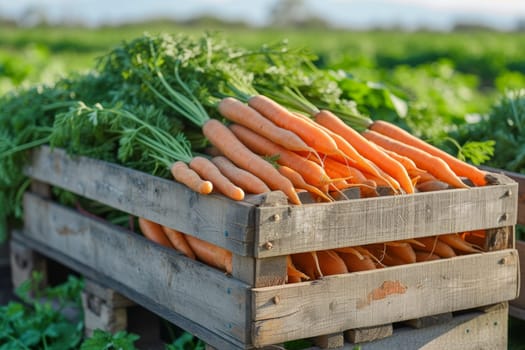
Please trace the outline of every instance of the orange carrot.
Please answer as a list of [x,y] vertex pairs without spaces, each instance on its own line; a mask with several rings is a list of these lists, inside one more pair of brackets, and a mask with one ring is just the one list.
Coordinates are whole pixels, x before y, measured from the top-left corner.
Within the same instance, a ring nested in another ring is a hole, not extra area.
[[336,252],[332,250],[325,250],[323,251],[317,251],[316,253],[319,261],[319,265],[321,269],[322,274],[325,276],[331,275],[348,273],[348,270],[344,262],[340,256]]
[[[315,122],[308,117],[300,114],[297,114],[306,120],[317,125],[324,131],[334,139],[339,150],[342,152],[343,156],[338,154],[330,155],[333,159],[345,165],[350,165],[362,171],[370,173],[382,179],[383,174],[367,159],[360,154],[344,137],[324,126]],[[326,113],[330,113],[327,111],[320,111],[317,115]]]
[[462,238],[466,241],[477,246],[478,247],[485,247],[486,243],[486,232],[483,228],[482,230],[476,230],[464,232],[462,234]]
[[409,158],[405,156],[400,155],[395,152],[379,147],[380,149],[403,165],[406,169],[410,177],[413,177],[421,175],[427,171],[420,169],[419,169],[413,161]]
[[414,250],[419,251],[429,252],[437,255],[443,258],[448,258],[456,256],[456,254],[452,248],[447,244],[439,240],[437,236],[428,237],[416,238],[416,242],[417,241],[425,246],[413,245]]
[[265,138],[240,125],[232,124],[229,127],[235,136],[252,151],[263,156],[279,156],[276,160],[278,164],[290,167],[300,174],[306,182],[317,187],[320,187],[327,184],[331,181],[322,168],[318,165],[300,156],[293,152],[289,151]]
[[467,163],[462,161],[457,158],[418,138],[404,130],[392,124],[385,121],[375,121],[368,128],[372,130],[422,150],[445,161],[452,170],[457,176],[469,178],[476,186],[483,186],[487,184],[486,177],[486,173]]
[[215,267],[228,273],[232,273],[232,253],[224,248],[218,246],[190,235],[185,236],[187,242],[195,254],[197,259],[211,266]]
[[268,97],[261,95],[257,95],[252,97],[248,100],[248,104],[255,109],[265,117],[269,119],[277,125],[295,133],[307,144],[318,152],[326,154],[341,154],[334,140],[322,130],[314,125],[295,115],[278,103]]
[[435,179],[437,180],[432,180],[416,184],[416,189],[421,192],[437,191],[449,189],[450,188],[449,184],[446,183],[442,181]]
[[185,235],[178,231],[168,227],[162,225],[162,229],[166,235],[168,239],[176,250],[178,250],[188,257],[192,259],[196,259],[195,255],[193,251],[186,240]]
[[416,262],[421,262],[437,260],[441,259],[439,256],[428,252],[422,251],[415,251],[416,257]]
[[164,246],[169,248],[173,248],[173,246],[167,237],[163,230],[161,225],[141,217],[139,216],[138,221],[140,229],[144,236],[156,243]]
[[323,276],[321,270],[316,252],[306,252],[302,253],[291,254],[291,258],[294,265],[298,269],[304,273],[312,280],[316,279]]
[[299,173],[292,169],[286,166],[282,165],[278,167],[278,171],[284,176],[290,180],[295,187],[295,188],[307,190],[309,192],[321,198],[327,202],[333,201],[333,199],[323,192],[318,188],[307,183],[305,181]]
[[292,261],[291,256],[288,255],[286,259],[287,261],[287,283],[298,283],[303,281],[304,280],[308,280],[311,278],[296,268]]
[[339,249],[334,249],[341,258],[345,264],[349,272],[353,272],[371,270],[377,268],[374,260],[369,255],[364,255],[360,253],[356,248],[346,247],[344,251],[339,251]]
[[228,97],[221,100],[218,106],[218,110],[222,116],[235,123],[241,125],[270,140],[280,145],[289,150],[298,151],[304,151],[311,152],[314,150],[306,144],[297,134],[289,130],[279,127],[267,118],[263,116],[255,109],[232,97]]
[[373,255],[383,264],[386,266],[392,266],[403,265],[407,263],[406,261],[398,256],[392,254],[387,250],[387,246],[384,244],[379,243],[375,244],[371,244],[363,246],[366,249]]
[[416,185],[424,182],[431,181],[439,181],[438,179],[428,172],[427,172],[417,175],[417,180]]
[[296,204],[302,204],[290,181],[284,177],[268,162],[258,156],[251,151],[242,143],[238,139],[228,128],[219,121],[214,119],[210,119],[203,125],[202,129],[204,134],[212,144],[216,147],[228,158],[236,165],[253,174],[262,180],[273,190],[280,190],[285,193],[291,203]]
[[255,194],[259,194],[269,192],[270,190],[266,184],[260,179],[254,175],[249,172],[242,169],[238,167],[234,164],[227,158],[223,156],[217,156],[211,159],[212,163],[214,163],[221,172],[225,176],[236,185],[243,189],[244,191]]
[[457,251],[465,253],[478,253],[482,252],[482,249],[462,239],[460,235],[456,233],[452,233],[450,234],[438,235],[438,239],[447,244]]
[[208,159],[200,156],[195,156],[189,164],[190,168],[206,180],[209,180],[218,191],[228,197],[234,200],[239,200],[239,201],[244,199],[244,191],[240,188],[236,186],[226,177],[222,174],[215,164]]
[[388,253],[393,256],[397,257],[406,263],[416,263],[416,258],[415,251],[409,243],[403,242],[388,242],[384,244],[386,244]]
[[315,118],[316,122],[339,134],[346,140],[364,157],[371,161],[381,169],[398,181],[399,183],[406,193],[414,193],[414,188],[410,178],[405,168],[397,161],[393,159],[385,153],[380,150],[373,144],[364,138],[363,136],[346,124],[339,118],[328,111],[320,111]]
[[417,167],[427,171],[440,180],[449,184],[454,187],[461,188],[469,188],[450,168],[442,159],[432,155],[422,150],[383,135],[374,131],[368,130],[363,132],[364,137],[378,145],[402,155],[406,156],[413,160]]
[[203,194],[208,194],[212,192],[213,186],[211,182],[209,181],[202,180],[196,172],[188,167],[183,161],[177,161],[173,163],[170,169],[171,173],[176,181],[180,182],[184,184],[194,191]]

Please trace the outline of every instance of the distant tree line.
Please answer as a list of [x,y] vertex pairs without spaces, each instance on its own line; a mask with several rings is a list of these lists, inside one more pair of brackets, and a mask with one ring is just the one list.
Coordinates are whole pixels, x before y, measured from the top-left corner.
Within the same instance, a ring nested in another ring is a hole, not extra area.
[[[269,11],[268,16],[269,20],[266,26],[270,27],[287,28],[329,28],[333,27],[328,20],[315,14],[309,9],[304,0],[279,0]],[[69,18],[62,23],[51,23],[47,17],[45,9],[42,5],[31,5],[17,18],[2,17],[0,13],[0,25],[4,27],[35,27],[58,26],[82,27],[88,25],[80,19]],[[186,19],[158,18],[141,21],[141,23],[147,22],[152,23],[174,23],[185,26],[193,26],[198,27],[207,26],[237,28],[247,28],[252,26],[248,23],[240,20],[233,21],[224,19],[211,15],[203,15]],[[497,31],[496,28],[476,22],[463,22],[459,21],[453,26],[452,31],[471,31],[475,30],[492,31]],[[373,30],[390,30],[397,31],[405,29],[399,24],[394,24],[368,29]],[[512,31],[525,32],[525,17],[517,21]],[[422,27],[417,30],[424,31],[433,31],[428,27]],[[122,26],[133,24],[135,22],[121,23]]]

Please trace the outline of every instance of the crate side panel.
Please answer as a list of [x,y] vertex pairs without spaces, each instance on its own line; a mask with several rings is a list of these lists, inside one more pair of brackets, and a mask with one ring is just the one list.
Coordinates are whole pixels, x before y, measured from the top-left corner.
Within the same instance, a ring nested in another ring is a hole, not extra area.
[[513,299],[517,296],[518,256],[514,249],[458,257],[451,259],[393,267],[372,271],[354,273],[329,277],[308,283],[293,284],[280,287],[257,288],[253,290],[253,306],[254,310],[253,341],[255,345],[261,345],[324,334],[328,334],[349,329],[379,325],[452,311],[467,309]]
[[133,290],[138,294],[162,306],[165,310],[183,315],[187,318],[202,325],[225,338],[235,339],[244,343],[248,341],[248,330],[246,322],[249,293],[249,286],[226,276],[222,273],[149,241],[138,235],[81,215],[67,208],[62,207],[30,194],[26,194],[24,203],[25,207],[25,234],[44,245],[50,247],[64,255],[75,260]]
[[[516,223],[517,201],[517,184],[507,178],[506,182],[499,185],[403,195],[372,198],[296,206],[281,206],[257,208],[258,235],[256,253],[260,257],[334,248],[344,246],[351,246],[456,232],[513,225]],[[265,248],[267,242],[271,242],[271,250]]]
[[214,243],[241,255],[252,255],[254,230],[254,213],[253,206],[242,202],[236,202],[219,195],[200,195],[177,183],[141,172],[110,163],[84,157],[69,157],[63,150],[41,147],[33,152],[31,165],[25,168],[26,174],[33,178],[68,190],[85,197],[134,215],[143,217]]

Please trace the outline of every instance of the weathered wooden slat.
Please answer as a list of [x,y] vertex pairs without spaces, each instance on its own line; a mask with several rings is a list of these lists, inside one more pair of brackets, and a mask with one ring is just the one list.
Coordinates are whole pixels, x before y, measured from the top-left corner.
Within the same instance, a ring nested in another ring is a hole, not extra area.
[[71,158],[62,150],[43,147],[33,151],[31,163],[25,170],[27,175],[37,180],[57,186],[131,214],[145,217],[151,220],[214,243],[241,255],[252,255],[253,243],[254,206],[243,202],[236,202],[219,195],[200,195],[175,182],[150,175],[114,164],[84,157]]
[[[98,220],[86,217],[75,212],[27,192],[24,199],[24,239],[31,239],[37,242],[36,248],[47,252],[56,251],[55,258],[66,265],[75,265],[84,274],[118,291],[125,296],[170,320],[175,318],[176,324],[182,320],[188,319],[213,333],[230,342],[230,348],[241,347],[250,343],[249,334],[250,327],[246,323],[246,319],[249,314],[249,286],[218,271],[151,242],[140,236]],[[210,334],[204,332],[204,338],[210,338]],[[173,314],[184,315],[177,319]]]
[[[506,177],[499,176],[502,184],[468,189],[457,189],[441,191],[343,201],[332,203],[323,203],[298,206],[262,207],[257,210],[258,234],[256,256],[261,257],[332,248],[337,247],[358,245],[455,232],[514,225],[516,221],[517,203],[517,184]],[[263,242],[272,242],[272,250],[265,249]]]
[[[503,306],[486,312],[478,311],[471,311],[454,317],[450,322],[421,329],[412,329],[408,327],[396,328],[392,335],[383,339],[359,344],[359,350],[377,350],[392,349],[415,350],[476,350],[480,349],[491,350],[507,349],[507,326],[508,322],[507,312],[508,308],[505,302]],[[355,344],[347,343],[339,350],[355,350]],[[305,350],[320,350],[316,346]]]
[[[343,330],[384,324],[505,301],[514,299],[518,291],[518,257],[515,249],[456,257],[451,259],[393,267],[371,271],[332,276],[312,282],[288,285],[280,287],[254,288],[252,298],[254,306],[253,344],[257,346],[278,342],[332,333]],[[281,301],[277,304],[272,302],[276,297]]]
[[16,232],[11,240],[30,248],[40,253],[45,253],[46,256],[76,271],[82,275],[88,278],[99,281],[104,284],[110,286],[132,300],[140,300],[140,304],[145,308],[165,319],[170,322],[179,326],[203,340],[214,344],[221,349],[246,349],[246,345],[236,342],[232,342],[224,337],[214,333],[205,327],[186,318],[182,315],[168,310],[161,305],[144,296],[133,289],[116,281],[108,276],[85,265],[79,261],[63,254],[59,251],[51,247],[46,246],[21,232]]
[[345,332],[346,338],[350,343],[359,343],[368,342],[388,337],[393,334],[393,324],[388,324],[384,325],[369,327],[365,327],[353,329],[349,330]]

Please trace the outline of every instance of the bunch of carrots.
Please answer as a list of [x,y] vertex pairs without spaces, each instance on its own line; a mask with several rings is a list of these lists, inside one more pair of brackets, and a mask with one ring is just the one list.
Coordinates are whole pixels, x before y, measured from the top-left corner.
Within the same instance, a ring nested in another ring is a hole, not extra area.
[[[297,191],[307,191],[318,201],[334,201],[334,193],[340,193],[348,187],[359,187],[363,197],[377,196],[377,187],[387,187],[395,194],[410,194],[414,192],[487,185],[486,175],[483,171],[444,152],[386,121],[373,121],[364,117],[358,121],[359,127],[366,125],[366,131],[358,132],[354,127],[327,109],[319,109],[291,88],[284,87],[281,94],[259,93],[253,85],[254,81],[242,81],[242,75],[250,75],[237,66],[218,68],[207,63],[198,64],[171,56],[162,56],[152,48],[150,53],[155,62],[164,62],[154,66],[143,64],[140,69],[144,86],[158,102],[173,112],[177,119],[199,129],[211,146],[209,153],[175,159],[169,168],[174,178],[200,194],[208,194],[215,191],[235,200],[243,200],[246,193],[256,194],[281,190],[292,204],[302,204]],[[166,77],[171,67],[174,73]]]
[[[393,266],[450,258],[455,256],[482,252],[485,240],[485,229],[460,233],[455,233],[390,242],[369,244],[364,246],[344,247],[321,251],[298,253],[287,256],[287,283],[296,283],[320,278],[324,276],[371,270]],[[232,273],[232,253],[223,248],[143,218],[139,218],[139,225],[142,232],[147,238],[163,246],[177,250],[191,259],[198,260],[227,273]]]
[[285,193],[292,204],[301,204],[297,191],[308,191],[318,201],[333,201],[333,194],[349,187],[359,187],[363,197],[377,196],[377,187],[388,187],[395,195],[452,188],[464,188],[487,185],[486,173],[442,151],[389,122],[374,120],[364,132],[359,133],[328,110],[322,110],[312,116],[294,112],[264,95],[254,95],[245,103],[233,97],[225,97],[217,104],[218,111],[230,124],[225,124],[204,114],[196,123],[212,145],[213,157],[197,156],[187,165],[180,161],[173,164],[171,170],[175,179],[202,194],[208,194],[214,190],[234,200],[243,200],[245,193],[259,194],[272,190],[280,190]]

